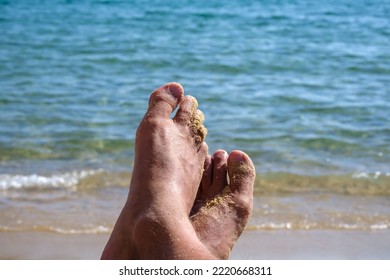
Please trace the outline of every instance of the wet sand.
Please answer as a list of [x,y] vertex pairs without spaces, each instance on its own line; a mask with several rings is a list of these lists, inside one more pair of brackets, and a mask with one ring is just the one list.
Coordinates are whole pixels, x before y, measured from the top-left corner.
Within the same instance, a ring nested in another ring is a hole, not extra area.
[[[300,231],[274,230],[276,231],[246,231],[238,241],[231,255],[231,259],[274,260],[291,260],[298,259],[309,260],[314,259],[333,260],[353,260],[357,259],[368,260],[390,259],[390,232],[386,230],[378,231],[357,231],[353,230],[337,231],[322,231],[318,230]],[[56,259],[72,260],[83,259],[91,260],[98,259],[109,236],[108,234],[99,234],[95,235],[83,234],[66,235],[62,234],[41,232],[1,232],[0,237],[0,259],[39,259],[43,260]]]
[[280,260],[296,260],[300,259],[307,260],[377,260],[381,259],[390,260],[390,230],[374,231],[342,230],[337,231],[329,230],[296,230],[292,231],[282,230],[272,231],[246,231],[239,240],[231,256],[232,259],[257,259]]

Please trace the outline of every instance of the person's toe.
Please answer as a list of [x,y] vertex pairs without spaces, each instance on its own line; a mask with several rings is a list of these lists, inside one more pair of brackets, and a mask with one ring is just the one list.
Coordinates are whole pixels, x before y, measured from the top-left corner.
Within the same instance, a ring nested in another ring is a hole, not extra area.
[[206,189],[210,187],[212,183],[213,175],[213,158],[211,155],[207,155],[207,156],[204,163],[204,170],[202,179],[201,184],[202,188],[204,188]]
[[233,200],[234,200],[238,209],[242,209],[244,211],[243,215],[249,217],[252,209],[253,199],[253,191],[255,176],[255,168],[250,158],[244,152],[235,150],[231,152],[227,160],[227,165],[229,176],[230,182],[229,186]]
[[199,144],[205,140],[207,134],[207,130],[203,124],[205,117],[202,111],[198,110],[195,111],[194,117],[191,121],[191,126],[193,133],[194,131],[195,139],[195,143],[198,144]]
[[[222,150],[217,150],[213,155],[213,162],[211,179],[211,183],[208,187],[206,186],[203,187],[203,192],[206,199],[213,199],[216,195],[220,194],[227,185],[228,184],[227,179],[227,165],[228,155],[226,151]],[[211,169],[210,172],[211,174]]]
[[192,96],[188,95],[184,97],[183,97],[180,103],[180,106],[174,118],[173,118],[176,123],[179,123],[185,125],[189,125],[192,120],[193,119],[198,106],[198,104],[197,99]]
[[171,113],[173,112],[181,101],[184,94],[184,90],[182,86],[178,83],[170,83],[162,86],[156,89],[151,95],[149,101],[149,107],[146,114],[147,117],[154,117],[169,118]]
[[176,114],[173,119],[176,123],[190,127],[189,128],[191,133],[195,140],[195,144],[198,145],[203,142],[205,138],[208,130],[204,127],[203,123],[205,119],[203,112],[197,109],[198,105],[197,101],[194,97],[190,96],[183,97],[178,110]]
[[227,184],[227,165],[228,155],[226,151],[224,150],[217,150],[213,155],[214,162],[213,179],[213,184],[225,187]]
[[200,159],[200,166],[204,165],[205,160],[208,155],[208,146],[206,142],[202,142],[198,147],[198,152],[197,150],[199,161]]

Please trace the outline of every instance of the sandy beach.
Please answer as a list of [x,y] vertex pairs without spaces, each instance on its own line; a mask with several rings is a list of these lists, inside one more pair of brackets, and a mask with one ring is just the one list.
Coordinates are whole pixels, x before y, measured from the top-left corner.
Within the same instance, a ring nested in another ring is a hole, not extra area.
[[276,231],[246,231],[236,245],[231,256],[232,259],[250,259],[273,260],[366,260],[390,259],[390,236],[389,231],[366,231],[344,230],[337,231],[327,230],[301,230],[295,231],[280,230]]
[[[390,259],[390,235],[388,231],[321,231],[317,230],[303,231],[293,231],[279,230],[277,231],[247,231],[241,236],[232,253],[231,259],[236,260],[351,260],[377,260]],[[82,234],[66,235],[53,233],[31,232],[1,232],[0,237],[0,259],[28,260],[32,259],[45,260],[94,260],[99,259],[102,250],[109,236],[108,234],[100,234],[94,235]]]

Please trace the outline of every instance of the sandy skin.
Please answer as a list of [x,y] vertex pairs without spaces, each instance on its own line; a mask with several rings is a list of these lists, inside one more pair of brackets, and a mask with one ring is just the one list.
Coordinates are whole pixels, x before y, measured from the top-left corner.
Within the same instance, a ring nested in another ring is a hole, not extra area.
[[[208,155],[208,148],[204,140],[207,130],[203,125],[204,117],[198,106],[196,99],[190,96],[184,96],[184,90],[180,84],[170,83],[155,90],[151,95],[148,109],[137,130],[135,149],[135,163],[128,198],[118,219],[102,255],[102,259],[226,259],[239,236],[244,229],[252,210],[253,188],[255,173],[253,164],[248,156],[240,151],[232,151],[229,156],[225,151],[219,150],[212,156]],[[170,118],[171,113],[180,106],[174,117]],[[226,181],[229,174],[230,184]]]

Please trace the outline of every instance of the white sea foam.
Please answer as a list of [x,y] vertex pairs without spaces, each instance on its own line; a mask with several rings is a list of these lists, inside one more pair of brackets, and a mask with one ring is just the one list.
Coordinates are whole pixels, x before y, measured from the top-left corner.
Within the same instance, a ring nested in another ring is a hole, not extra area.
[[83,170],[81,171],[75,171],[71,172],[48,175],[49,176],[35,174],[27,175],[20,175],[0,174],[0,189],[4,190],[11,189],[36,188],[76,188],[81,179],[101,172],[101,170]]
[[17,227],[1,226],[0,224],[0,232],[18,232],[27,231],[48,232],[52,232],[62,234],[96,234],[107,233],[111,232],[112,228],[100,225],[94,227],[88,228],[80,228],[76,229],[72,228],[67,228],[52,226],[41,226],[33,225],[29,227]]
[[62,234],[92,234],[107,233],[111,232],[112,229],[109,228],[105,226],[95,226],[97,227],[86,229],[66,229],[54,227],[49,227],[48,230],[54,232]]
[[377,179],[382,177],[386,177],[390,176],[390,172],[385,172],[375,171],[374,173],[362,172],[355,172],[352,174],[352,178],[357,179],[365,178],[370,179]]
[[384,230],[389,229],[390,225],[389,224],[385,224],[384,223],[380,224],[375,224],[370,226],[371,229],[374,230]]
[[369,174],[365,172],[356,172],[352,174],[352,178],[358,179],[361,178],[369,178]]

